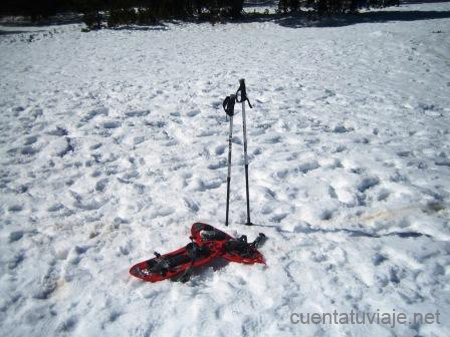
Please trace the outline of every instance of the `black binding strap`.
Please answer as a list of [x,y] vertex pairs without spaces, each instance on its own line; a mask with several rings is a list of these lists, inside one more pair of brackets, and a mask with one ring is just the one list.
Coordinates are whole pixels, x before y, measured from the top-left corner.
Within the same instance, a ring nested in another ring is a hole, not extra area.
[[240,103],[247,101],[250,108],[252,108],[252,106],[247,96],[246,91],[245,81],[244,79],[240,79],[239,81],[240,85],[239,88],[236,93],[236,100],[239,104]]

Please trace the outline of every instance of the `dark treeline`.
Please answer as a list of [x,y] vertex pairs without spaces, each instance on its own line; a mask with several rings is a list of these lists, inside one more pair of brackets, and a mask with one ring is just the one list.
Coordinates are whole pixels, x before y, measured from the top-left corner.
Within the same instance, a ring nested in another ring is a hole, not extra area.
[[295,12],[301,8],[310,9],[320,15],[324,15],[348,13],[355,13],[361,8],[378,8],[396,5],[398,6],[401,0],[279,0],[278,6],[278,10],[284,13]]
[[156,18],[177,17],[183,18],[216,11],[220,11],[229,16],[239,16],[243,7],[243,0],[2,0],[0,6],[0,15],[23,15],[36,19],[48,17],[62,11],[71,11],[85,14],[86,13],[123,10],[133,8],[136,13],[138,9],[150,11]]
[[[99,28],[103,26],[114,27],[129,24],[151,24],[163,19],[175,18],[182,19],[194,19],[215,21],[228,18],[236,18],[241,16],[243,12],[243,0],[2,0],[0,6],[0,15],[20,15],[27,16],[34,20],[44,19],[61,12],[72,12],[84,14],[84,22],[91,28]],[[398,4],[399,0],[279,0],[278,14],[293,13],[305,9],[321,15],[326,15],[350,12],[355,12],[362,7],[383,7]]]

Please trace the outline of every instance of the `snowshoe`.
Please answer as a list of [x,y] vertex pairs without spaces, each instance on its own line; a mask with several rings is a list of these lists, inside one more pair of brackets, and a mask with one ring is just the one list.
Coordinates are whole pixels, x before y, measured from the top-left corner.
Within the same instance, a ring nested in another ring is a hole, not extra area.
[[249,264],[260,263],[265,264],[263,255],[257,250],[267,239],[264,234],[260,233],[257,239],[253,243],[248,243],[245,235],[237,239],[207,224],[201,223],[195,223],[191,229],[192,239],[201,246],[205,244],[215,243],[220,248],[220,255],[227,260],[240,263]]
[[131,275],[148,282],[156,282],[168,279],[178,280],[185,282],[189,278],[190,272],[192,267],[199,267],[207,263],[217,256],[218,256],[220,252],[217,246],[213,243],[206,243],[201,246],[194,242],[192,242],[185,246],[175,251],[164,255],[155,252],[155,258],[141,262],[133,266],[129,271]]

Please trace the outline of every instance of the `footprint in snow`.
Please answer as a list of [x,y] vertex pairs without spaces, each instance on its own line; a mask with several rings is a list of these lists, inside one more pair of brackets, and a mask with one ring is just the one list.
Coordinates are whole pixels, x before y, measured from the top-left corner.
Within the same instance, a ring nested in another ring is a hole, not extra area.
[[50,213],[56,212],[64,208],[64,207],[61,203],[58,203],[54,204],[47,209],[48,212],[52,212]]
[[158,128],[164,128],[166,126],[166,122],[164,121],[158,120],[156,121],[146,121],[143,123],[147,126]]
[[280,136],[276,136],[269,138],[264,141],[264,143],[269,144],[276,144],[281,142],[282,141],[282,137]]
[[90,145],[90,150],[95,150],[99,148],[104,144],[101,143],[97,143],[95,144],[91,146]]
[[203,130],[205,131],[201,131],[197,136],[198,137],[205,137],[212,136],[218,134],[215,131],[211,130]]
[[201,192],[212,189],[215,189],[221,186],[222,182],[222,180],[217,178],[218,179],[213,179],[206,181],[200,179],[196,179],[192,184],[192,189],[195,191],[201,191]]
[[276,176],[277,178],[282,180],[288,175],[289,171],[287,169],[283,169],[283,170],[276,172]]
[[61,158],[68,154],[70,152],[74,152],[75,150],[75,149],[70,138],[66,137],[65,140],[65,146],[57,152],[57,156],[61,157]]
[[25,251],[22,250],[17,253],[7,262],[8,268],[9,270],[13,270],[17,268],[25,259],[26,255],[25,256]]
[[105,189],[109,181],[109,179],[107,178],[103,178],[98,181],[95,186],[95,190],[99,192],[103,192]]
[[323,209],[319,216],[320,220],[324,221],[328,221],[332,219],[333,217],[334,210],[329,210],[325,209],[324,211]]
[[184,198],[184,203],[186,207],[190,210],[195,213],[199,211],[199,207],[197,203],[194,201],[190,199],[186,198]]
[[99,115],[101,115],[108,116],[109,112],[108,108],[104,107],[101,107],[90,111],[84,116],[82,120],[83,122],[87,122]]
[[160,217],[165,217],[170,215],[176,212],[175,211],[173,208],[167,208],[161,207],[153,213],[150,217],[153,219]]
[[14,231],[9,234],[9,241],[10,243],[18,241],[23,237],[24,233],[25,232],[20,230],[18,231]]
[[377,252],[374,256],[373,255],[372,261],[374,265],[374,266],[378,266],[383,263],[383,262],[388,260],[388,258],[380,253]]
[[137,136],[133,138],[133,143],[134,145],[138,145],[144,142],[145,141],[145,137],[143,136]]
[[386,189],[382,189],[382,190],[378,192],[377,196],[377,200],[379,201],[383,201],[387,199],[390,195],[391,193],[392,192]]
[[227,161],[225,160],[221,160],[221,161],[214,163],[208,165],[208,169],[213,170],[215,170],[223,168],[227,166]]
[[308,172],[316,169],[319,168],[319,165],[317,161],[315,160],[311,160],[313,161],[306,162],[299,165],[296,169],[296,171],[299,171],[303,173],[304,174],[308,173]]
[[130,118],[131,117],[144,117],[150,114],[150,111],[148,110],[136,110],[138,111],[133,111],[125,112],[125,116]]
[[24,145],[28,146],[33,144],[36,143],[36,142],[38,138],[37,136],[30,136],[25,139]]
[[36,285],[37,287],[36,289],[32,289],[32,297],[36,299],[45,300],[49,298],[57,288],[57,277],[56,273],[53,268],[54,267],[50,267],[49,269],[42,279],[38,281]]
[[215,152],[216,155],[222,155],[224,153],[227,146],[225,145],[220,145],[216,147]]
[[88,201],[84,201],[81,200],[74,202],[73,206],[80,209],[87,211],[91,211],[100,209],[103,205],[104,207],[105,202],[101,202],[94,200]]
[[328,189],[328,193],[330,197],[334,199],[338,199],[338,196],[334,187],[330,185],[329,185]]
[[30,146],[24,146],[26,147],[22,148],[21,153],[22,155],[31,156],[36,154],[41,150],[32,147]]
[[401,151],[397,152],[397,155],[400,157],[408,157],[412,155],[412,152],[407,150],[403,150],[405,151]]
[[399,274],[397,268],[390,268],[389,273],[389,280],[393,283],[397,284],[400,283],[400,278],[398,274]]
[[279,223],[290,214],[286,213],[277,213],[279,214],[274,214],[269,218],[271,222],[278,223]]
[[117,128],[121,126],[121,123],[118,121],[108,121],[103,123],[103,127],[106,129],[113,129]]
[[170,140],[162,144],[163,146],[170,147],[178,145],[180,143],[177,140],[173,139],[171,140]]
[[346,128],[346,127],[342,125],[338,125],[333,128],[333,132],[336,133],[345,133],[355,130],[352,128]]
[[347,151],[347,147],[343,145],[339,145],[339,147],[338,145],[334,151],[336,153],[340,153],[345,151],[346,149]]
[[74,330],[78,322],[78,318],[76,316],[72,316],[67,319],[60,324],[57,329],[59,332],[68,333],[69,333]]
[[380,181],[379,178],[375,177],[366,177],[359,183],[357,188],[359,192],[363,193],[367,190],[379,184]]
[[43,109],[38,108],[32,111],[32,115],[35,119],[43,115]]
[[19,212],[23,210],[23,205],[17,204],[15,205],[13,205],[8,208],[8,211],[13,212]]
[[261,148],[257,147],[258,148],[253,149],[252,154],[255,156],[260,155],[262,152]]
[[200,110],[196,109],[198,110],[192,110],[187,113],[187,116],[192,117],[196,116],[196,115],[200,114]]
[[[119,311],[113,310],[114,311],[110,312],[109,317],[109,321],[111,322],[115,322],[119,317],[123,315],[123,313]],[[129,255],[127,254],[129,253],[125,254],[123,255]]]
[[60,137],[69,135],[67,129],[58,126],[59,127],[55,127],[57,128],[46,133],[49,135],[54,136],[58,136]]
[[12,112],[16,113],[15,116],[16,118],[19,114],[19,113],[25,110],[25,108],[21,106],[17,106],[17,107],[12,108]]

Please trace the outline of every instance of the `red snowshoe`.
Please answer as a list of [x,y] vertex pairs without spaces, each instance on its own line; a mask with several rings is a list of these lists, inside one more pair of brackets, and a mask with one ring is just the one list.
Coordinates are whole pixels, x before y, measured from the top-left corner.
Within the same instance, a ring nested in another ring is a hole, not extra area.
[[186,246],[171,253],[161,255],[155,252],[156,257],[152,259],[138,263],[129,270],[130,274],[138,278],[148,282],[156,282],[168,279],[176,281],[186,282],[189,278],[190,274],[192,268],[201,266],[207,263],[219,255],[220,251],[215,243],[210,243],[202,244],[201,246],[194,242],[192,242]]
[[130,274],[142,280],[149,282],[156,282],[168,279],[175,281],[186,282],[189,278],[193,268],[202,266],[206,264],[216,257],[220,256],[230,261],[248,264],[260,263],[265,264],[264,257],[257,249],[266,239],[265,235],[261,233],[257,239],[251,243],[247,243],[246,235],[236,239],[225,233],[209,225],[201,223],[196,223],[191,227],[192,238],[193,242],[171,253],[161,255],[155,252],[155,258],[141,262],[133,266],[130,270]]
[[263,255],[256,249],[259,247],[265,242],[266,238],[264,234],[260,233],[258,237],[254,242],[250,243],[247,242],[247,237],[244,235],[237,239],[232,237],[226,233],[219,230],[207,224],[201,223],[194,223],[191,229],[191,235],[195,242],[200,246],[213,243],[218,246],[220,256],[221,256],[227,260],[240,263],[249,264],[259,263],[266,264]]

